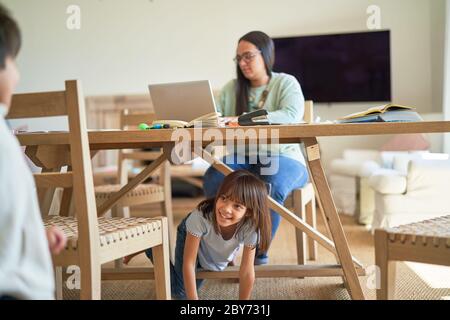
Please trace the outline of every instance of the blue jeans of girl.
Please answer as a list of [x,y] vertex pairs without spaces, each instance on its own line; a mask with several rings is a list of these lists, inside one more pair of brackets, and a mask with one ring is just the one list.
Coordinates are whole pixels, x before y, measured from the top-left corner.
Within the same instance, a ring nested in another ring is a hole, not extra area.
[[[230,162],[229,156],[222,159],[231,169],[236,170],[242,169],[251,172],[263,180],[266,184],[270,185],[270,196],[276,201],[282,205],[290,193],[295,189],[303,187],[308,180],[308,172],[305,166],[298,161],[288,157],[282,156],[271,156],[269,164],[251,164],[249,157],[234,155]],[[225,176],[211,166],[205,174],[203,185],[204,191],[207,198],[215,197]],[[281,218],[279,214],[271,209],[271,218],[272,228],[271,233],[273,239],[280,223]],[[268,264],[268,257],[266,252],[261,252],[257,251],[255,259],[255,264]],[[267,168],[273,161],[278,161],[278,170],[272,174],[268,175],[261,174],[263,168]]]
[[[183,276],[183,261],[184,249],[186,237],[186,221],[189,215],[184,218],[177,228],[177,234],[175,252],[175,263],[170,262],[170,276],[171,290],[172,298],[178,300],[182,300],[186,299],[186,295],[185,290]],[[153,263],[152,249],[149,249],[144,252]],[[204,281],[203,279],[196,279],[197,289],[200,288]],[[197,263],[197,269],[201,267],[197,261]]]

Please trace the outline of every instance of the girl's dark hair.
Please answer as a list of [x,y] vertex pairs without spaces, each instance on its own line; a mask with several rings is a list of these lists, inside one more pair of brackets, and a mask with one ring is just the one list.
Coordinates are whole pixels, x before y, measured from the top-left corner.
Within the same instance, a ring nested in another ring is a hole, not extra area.
[[258,246],[261,251],[266,252],[269,247],[271,239],[271,224],[269,207],[268,202],[268,194],[266,184],[256,176],[245,170],[237,170],[226,176],[214,198],[207,199],[203,201],[198,205],[197,209],[201,211],[206,219],[212,221],[216,233],[220,233],[219,227],[216,219],[215,208],[216,202],[220,196],[225,196],[231,200],[245,206],[247,210],[243,219],[239,225],[235,235],[242,226],[248,223],[255,227],[259,235]]
[[[253,31],[246,34],[239,39],[238,43],[242,41],[246,41],[251,43],[257,47],[261,52],[265,65],[267,74],[270,78],[272,75],[272,69],[275,59],[275,47],[272,39],[268,35],[263,32],[259,31]],[[250,85],[250,81],[245,77],[240,68],[238,63],[236,66],[237,73],[236,96],[236,114],[240,115],[244,112],[249,112],[248,103],[248,97]]]
[[21,35],[20,30],[17,23],[11,16],[8,10],[0,4],[0,69],[4,69],[7,57],[15,58],[20,50],[21,44]]

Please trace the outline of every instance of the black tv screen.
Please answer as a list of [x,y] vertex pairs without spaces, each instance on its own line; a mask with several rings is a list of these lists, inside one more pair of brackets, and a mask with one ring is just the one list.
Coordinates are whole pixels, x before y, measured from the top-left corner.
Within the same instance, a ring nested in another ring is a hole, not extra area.
[[296,77],[301,84],[305,99],[323,103],[346,102],[391,101],[390,31],[375,31],[371,32],[310,36],[305,36],[282,38],[274,38],[275,48],[275,60],[274,71],[287,73]]

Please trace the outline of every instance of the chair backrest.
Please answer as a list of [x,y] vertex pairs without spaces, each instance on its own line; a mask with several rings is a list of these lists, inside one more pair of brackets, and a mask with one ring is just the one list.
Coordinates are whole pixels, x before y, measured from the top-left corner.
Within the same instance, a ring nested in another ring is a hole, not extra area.
[[314,122],[313,103],[314,102],[310,100],[306,100],[304,106],[304,120],[305,122],[310,124]]
[[[314,122],[313,115],[313,101],[309,100],[306,100],[304,104],[304,115],[303,119],[307,124],[311,124]],[[306,151],[303,141],[300,145],[301,151],[303,155],[305,158],[306,160]],[[308,165],[307,168],[309,169]]]
[[120,125],[122,130],[132,129],[136,129],[140,123],[146,123],[150,125],[155,119],[156,121],[156,115],[153,113],[130,113],[129,109],[124,109],[121,113],[120,121]]
[[65,91],[56,91],[52,92],[29,93],[13,95],[10,109],[6,119],[30,118],[37,117],[46,117],[67,115],[67,99]]
[[[126,160],[143,161],[152,161],[157,159],[163,152],[158,148],[158,150],[119,150],[118,165],[118,175],[120,184],[124,185],[128,180],[128,170]],[[153,113],[130,113],[129,109],[125,109],[121,112],[120,121],[120,126],[122,130],[136,130],[141,123],[145,123],[149,125],[156,119],[156,115]],[[169,173],[167,165],[162,166],[157,175],[163,186],[167,180]]]
[[20,94],[13,95],[8,119],[58,116],[67,115],[69,126],[70,164],[72,171],[65,173],[47,173],[35,174],[36,183],[38,187],[61,187],[68,188],[73,187],[76,213],[78,220],[79,246],[85,249],[82,253],[91,256],[91,248],[100,244],[99,239],[97,216],[91,161],[86,121],[85,105],[80,82],[76,80],[65,81],[65,90],[61,91]]

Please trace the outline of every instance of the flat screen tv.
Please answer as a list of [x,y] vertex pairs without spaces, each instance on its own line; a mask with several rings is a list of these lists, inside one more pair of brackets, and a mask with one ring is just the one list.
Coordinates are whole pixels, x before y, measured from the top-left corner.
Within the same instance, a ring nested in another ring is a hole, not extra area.
[[274,38],[275,48],[275,60],[274,71],[287,73],[296,77],[301,84],[305,99],[322,103],[345,102],[391,101],[390,31],[367,32],[278,38]]

